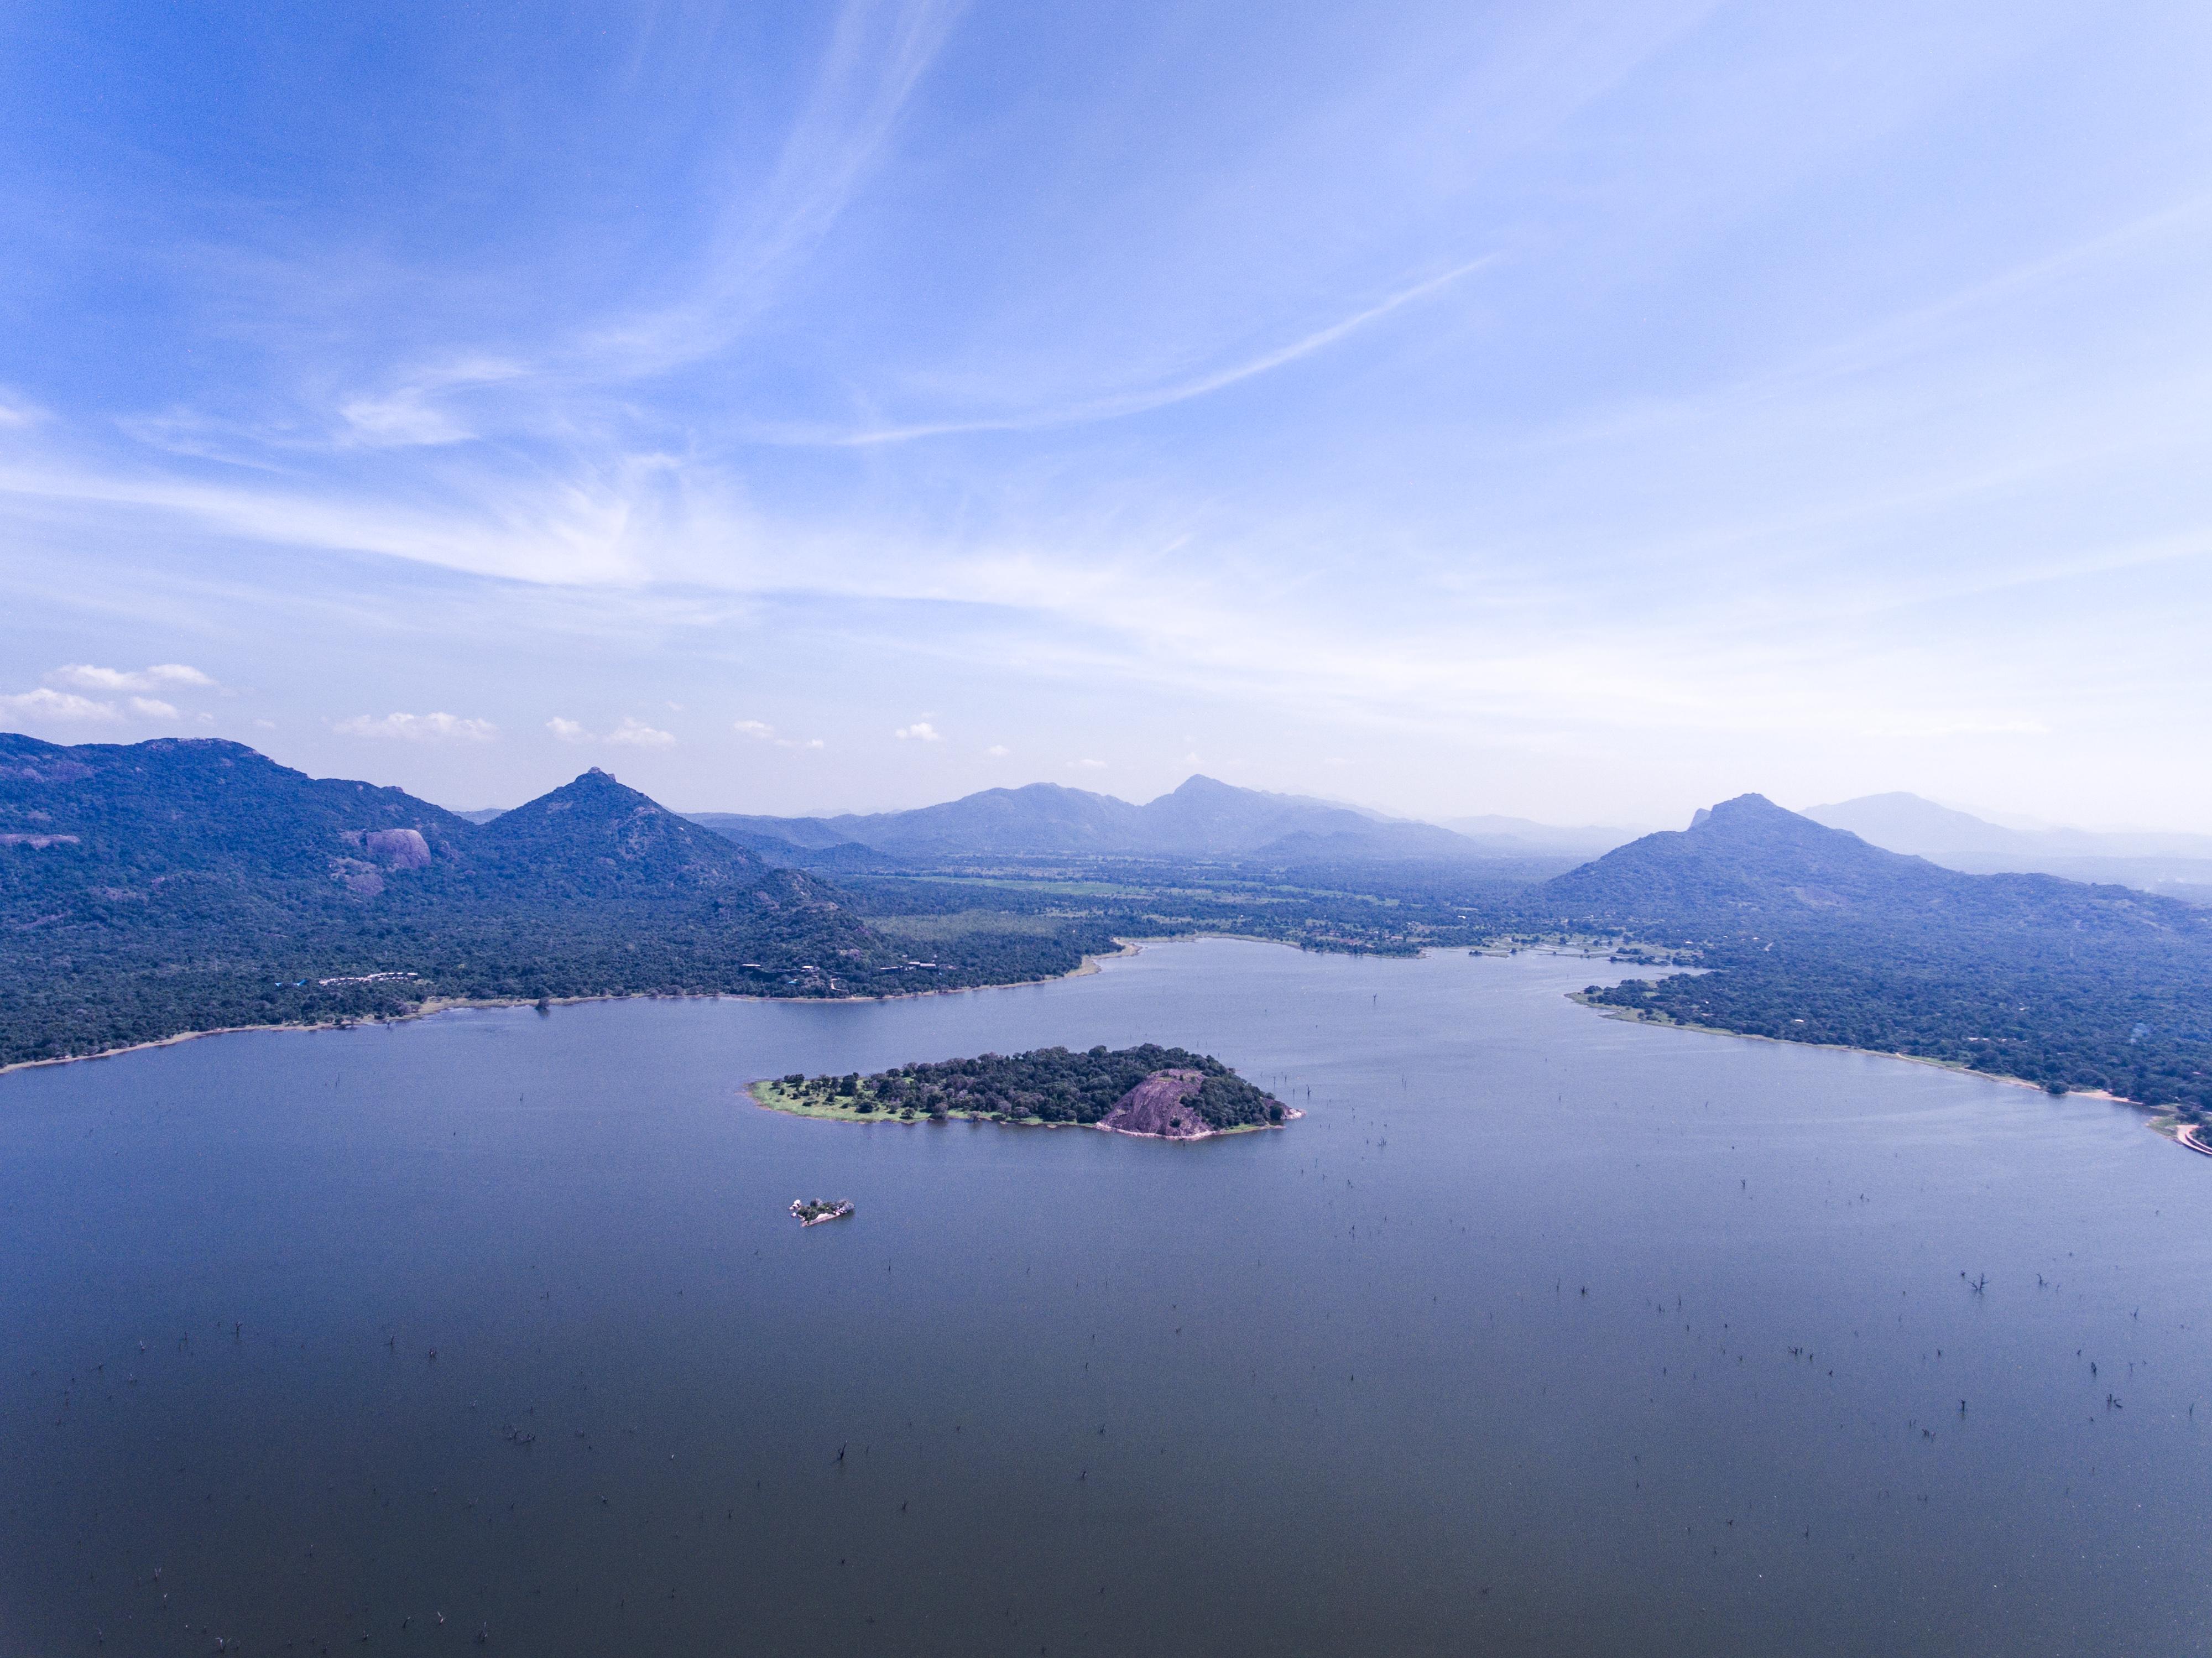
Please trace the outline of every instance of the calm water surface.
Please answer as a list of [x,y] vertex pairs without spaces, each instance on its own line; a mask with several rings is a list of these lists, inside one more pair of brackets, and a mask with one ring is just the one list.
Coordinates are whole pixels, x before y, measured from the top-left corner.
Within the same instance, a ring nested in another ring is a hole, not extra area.
[[[664,1001],[451,1015],[384,1029],[242,1035],[0,1078],[0,1655],[410,1651],[706,1655],[794,1648],[890,1654],[2154,1654],[2211,1651],[2203,1540],[2212,1507],[2212,1166],[2148,1134],[2136,1114],[1888,1060],[1625,1026],[1563,999],[1603,966],[1544,957],[1368,961],[1215,941],[1153,949],[1079,981],[866,1006]],[[810,1122],[759,1111],[738,1092],[748,1078],[1036,1046],[1152,1040],[1210,1050],[1310,1112],[1286,1131],[1181,1147],[1079,1131]],[[794,1195],[852,1196],[854,1219],[800,1232],[782,1212]]]

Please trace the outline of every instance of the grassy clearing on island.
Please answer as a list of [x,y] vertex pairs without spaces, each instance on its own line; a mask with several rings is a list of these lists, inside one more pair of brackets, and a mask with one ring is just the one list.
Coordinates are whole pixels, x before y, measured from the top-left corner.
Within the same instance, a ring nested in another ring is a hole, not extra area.
[[[750,1084],[749,1090],[759,1105],[795,1115],[857,1123],[930,1121],[928,1114],[887,1107],[865,1083],[855,1094],[823,1098],[789,1088],[779,1080],[763,1080]],[[980,1120],[988,1114],[950,1109],[944,1114],[947,1119]]]

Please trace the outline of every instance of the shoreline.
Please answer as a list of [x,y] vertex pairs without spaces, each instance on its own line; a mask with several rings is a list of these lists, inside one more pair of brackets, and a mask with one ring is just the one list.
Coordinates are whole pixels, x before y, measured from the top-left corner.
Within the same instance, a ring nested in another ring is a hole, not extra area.
[[[2045,1085],[2021,1078],[1978,1070],[1954,1061],[1889,1050],[1877,1050],[1841,1043],[1806,1042],[1685,1022],[1590,1001],[1583,992],[1568,992],[1566,999],[1598,1011],[1602,1017],[1650,1027],[1896,1060],[1944,1070],[1961,1076],[2047,1094]],[[2092,1099],[2124,1106],[2151,1115],[2145,1126],[2167,1139],[2174,1139],[2173,1126],[2178,1120],[2171,1108],[2155,1105],[2101,1090],[2070,1090],[2052,1097]]]
[[[1076,966],[1060,975],[996,983],[888,992],[882,994],[798,998],[738,992],[647,992],[611,993],[546,998],[549,1007],[640,999],[733,1000],[773,1003],[851,1003],[883,1002],[1050,985],[1098,973],[1102,963],[1139,955],[1147,945],[1218,939],[1267,944],[1303,951],[1308,947],[1292,940],[1211,931],[1203,932],[1114,936],[1115,950],[1085,953]],[[19,1071],[94,1061],[175,1045],[207,1037],[264,1032],[317,1032],[404,1023],[457,1010],[495,1010],[536,1005],[540,998],[431,998],[404,1012],[313,1021],[287,1021],[191,1029],[88,1053],[14,1061],[0,1066],[0,1077]],[[1386,956],[1382,959],[1421,959],[1440,946],[1424,946],[1405,957]]]
[[[287,1021],[189,1030],[89,1053],[15,1061],[0,1066],[0,1077],[18,1071],[95,1061],[214,1036],[264,1032],[313,1033],[401,1024],[454,1011],[536,1007],[539,998],[432,998],[402,1013],[313,1021]],[[738,992],[649,992],[610,993],[544,999],[548,1008],[642,999],[729,1000],[769,1003],[868,1003],[959,994],[1047,985],[1096,974],[1103,962],[1139,954],[1146,943],[1179,942],[1175,935],[1156,938],[1115,939],[1118,950],[1085,953],[1077,966],[1059,975],[999,983],[894,992],[875,996],[782,997]]]

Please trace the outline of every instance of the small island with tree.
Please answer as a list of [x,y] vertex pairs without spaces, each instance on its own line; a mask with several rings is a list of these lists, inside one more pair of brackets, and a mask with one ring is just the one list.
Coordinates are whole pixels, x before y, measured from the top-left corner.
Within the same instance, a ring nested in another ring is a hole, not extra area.
[[871,1075],[806,1076],[801,1072],[753,1083],[750,1091],[763,1106],[792,1114],[859,1122],[985,1120],[1025,1125],[1091,1127],[1145,1137],[1185,1140],[1278,1127],[1301,1115],[1212,1058],[1179,1048],[1146,1044],[1125,1049],[1048,1048],[1027,1053],[908,1065]]

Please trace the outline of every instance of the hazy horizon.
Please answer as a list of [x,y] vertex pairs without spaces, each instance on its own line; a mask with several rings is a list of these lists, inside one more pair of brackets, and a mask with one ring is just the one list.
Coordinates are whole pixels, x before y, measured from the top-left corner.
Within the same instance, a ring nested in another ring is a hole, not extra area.
[[1418,3],[1388,14],[1155,6],[855,3],[738,16],[687,8],[482,15],[343,6],[279,17],[61,5],[9,18],[13,93],[0,109],[9,348],[0,358],[0,726],[61,743],[220,734],[319,775],[362,776],[465,809],[515,805],[596,763],[681,810],[791,814],[897,809],[1044,780],[1146,801],[1193,773],[1431,820],[1496,813],[1559,824],[1668,824],[1747,790],[1793,805],[1909,790],[1993,819],[2212,831],[2202,617],[2212,610],[2212,478],[2201,433],[2212,362],[2199,274],[2212,263],[2212,14],[2199,7],[1875,3],[1837,15],[1685,0],[1526,10]]

